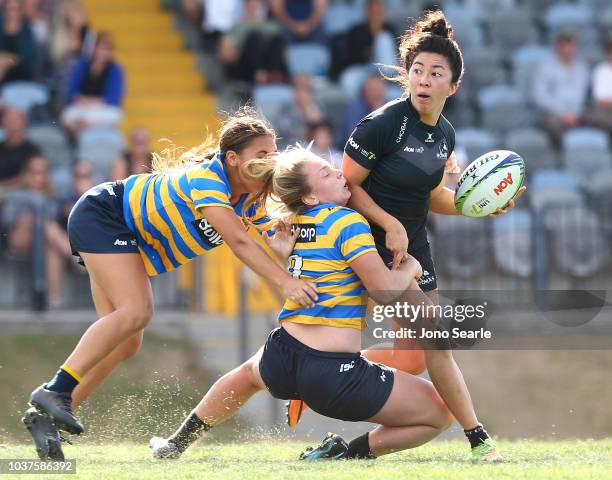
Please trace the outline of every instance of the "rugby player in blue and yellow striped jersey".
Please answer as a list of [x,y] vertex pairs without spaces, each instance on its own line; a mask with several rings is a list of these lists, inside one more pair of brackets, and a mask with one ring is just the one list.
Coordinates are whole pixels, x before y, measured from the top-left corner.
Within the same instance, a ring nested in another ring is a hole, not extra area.
[[69,239],[74,253],[81,257],[90,275],[92,295],[99,318],[85,333],[77,346],[52,379],[37,388],[30,397],[31,409],[26,412],[24,422],[33,436],[41,458],[62,459],[58,428],[76,434],[83,433],[83,427],[71,411],[93,392],[120,362],[134,355],[141,347],[143,330],[153,314],[153,300],[149,277],[168,271],[225,242],[246,265],[278,286],[286,297],[305,307],[312,306],[317,299],[316,288],[312,283],[288,275],[246,232],[245,226],[251,224],[260,229],[266,228],[270,220],[258,205],[257,198],[268,186],[243,175],[243,169],[256,159],[276,151],[275,133],[264,121],[245,110],[228,119],[221,128],[218,145],[207,143],[182,155],[155,158],[153,173],[132,176],[123,181],[103,184],[85,193],[71,212],[68,224]]
[[378,423],[378,427],[348,443],[336,436],[330,438],[324,449],[313,450],[303,455],[303,459],[326,458],[371,458],[424,444],[448,427],[452,421],[449,411],[431,383],[424,379],[371,362],[360,354],[362,322],[366,306],[365,289],[379,299],[375,292],[412,290],[420,292],[416,279],[423,273],[419,264],[411,255],[395,270],[388,269],[377,252],[368,224],[360,214],[345,207],[351,193],[341,172],[305,149],[296,149],[281,155],[281,160],[275,163],[266,158],[254,163],[245,173],[261,180],[272,175],[271,191],[293,215],[290,220],[298,237],[290,235],[288,225],[280,224],[275,234],[277,255],[288,258],[288,270],[294,277],[311,280],[318,286],[319,298],[315,306],[303,307],[288,299],[279,315],[280,327],[272,331],[266,343],[252,358],[217,381],[174,434],[167,438],[153,437],[149,444],[156,458],[177,458],[204,432],[221,423],[231,416],[257,391],[267,389],[275,398],[304,400],[318,413],[337,419]]

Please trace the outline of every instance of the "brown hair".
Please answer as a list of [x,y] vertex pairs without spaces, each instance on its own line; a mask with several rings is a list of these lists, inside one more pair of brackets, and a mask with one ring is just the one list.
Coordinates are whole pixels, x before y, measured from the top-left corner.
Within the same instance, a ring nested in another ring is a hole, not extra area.
[[400,67],[390,66],[396,72],[395,76],[386,78],[400,84],[408,93],[409,87],[408,73],[417,55],[422,52],[436,53],[446,57],[451,67],[453,83],[460,83],[464,72],[463,57],[460,49],[453,37],[453,28],[447,20],[442,11],[438,10],[427,11],[420,20],[411,28],[407,30],[401,38],[399,49],[401,65]]
[[188,150],[172,145],[162,150],[161,155],[153,153],[153,171],[158,173],[200,162],[213,158],[218,150],[224,156],[229,150],[239,153],[250,144],[253,139],[262,136],[269,136],[276,138],[275,132],[266,120],[250,107],[244,107],[225,118],[219,129],[217,137],[207,132],[204,141],[199,145]]

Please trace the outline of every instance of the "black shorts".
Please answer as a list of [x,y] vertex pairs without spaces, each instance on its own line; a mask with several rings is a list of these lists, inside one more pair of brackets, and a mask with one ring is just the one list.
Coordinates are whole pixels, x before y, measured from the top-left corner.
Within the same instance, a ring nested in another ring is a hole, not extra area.
[[380,411],[389,397],[393,387],[394,379],[394,372],[386,366],[370,362],[358,353],[323,352],[308,347],[293,337],[280,326],[271,332],[265,345],[259,367],[261,376],[269,391],[274,397],[282,399],[300,399],[305,401],[309,407],[321,415],[347,421],[363,421],[372,417]]
[[[437,289],[437,279],[432,256],[429,241],[426,244],[418,248],[414,251],[408,251],[421,265],[423,270],[423,274],[417,282],[422,291],[427,292]],[[385,249],[382,252],[379,248],[379,253],[388,267],[391,268],[393,261],[392,253]]]
[[123,216],[123,194],[124,186],[122,182],[108,182],[99,185],[89,190],[77,201],[70,214],[68,221],[68,234],[71,247],[74,255],[79,257],[78,252],[93,253],[138,253],[136,236],[128,229]]

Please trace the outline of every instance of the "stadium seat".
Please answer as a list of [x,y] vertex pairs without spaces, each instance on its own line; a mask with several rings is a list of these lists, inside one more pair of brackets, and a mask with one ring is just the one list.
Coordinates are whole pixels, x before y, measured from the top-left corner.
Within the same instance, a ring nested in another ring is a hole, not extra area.
[[28,138],[40,148],[43,154],[50,164],[51,168],[70,164],[72,160],[70,148],[63,132],[60,128],[52,125],[35,125],[28,128]]
[[582,44],[594,45],[598,39],[597,31],[595,27],[595,16],[591,7],[587,5],[578,3],[556,3],[549,6],[544,15],[544,22],[547,28],[549,35],[549,40],[553,40],[557,32],[561,29],[569,27],[575,30],[577,34],[576,38]]
[[466,151],[470,162],[474,160],[481,155],[495,149],[496,145],[496,140],[493,134],[486,130],[475,128],[465,128],[456,130],[456,145],[463,147]]
[[86,148],[92,146],[103,146],[120,150],[122,149],[124,143],[122,134],[117,130],[113,128],[103,127],[94,127],[90,128],[86,128],[80,132],[77,139],[78,148]]
[[490,263],[490,255],[488,241],[488,236],[486,232],[486,221],[460,216],[440,216],[435,235],[435,251],[444,253],[444,261],[440,262],[441,270],[454,278],[470,279],[486,271]]
[[519,89],[528,103],[533,102],[532,93],[533,78],[537,71],[539,65],[553,57],[554,53],[551,47],[537,44],[529,44],[516,49],[512,54],[513,75],[514,83]]
[[606,265],[608,253],[608,244],[604,237],[598,217],[592,211],[580,206],[569,208],[556,212],[547,225],[551,232],[554,263],[561,272],[578,278],[585,278],[595,274]]
[[471,92],[475,94],[482,88],[492,85],[504,82],[506,78],[506,73],[501,64],[500,57],[498,53],[493,49],[486,49],[482,48],[465,53],[464,57],[464,61],[466,68],[464,77]]
[[[504,54],[526,44],[535,43],[538,41],[538,32],[533,22],[533,14],[526,8],[519,8],[514,6],[509,9],[504,9],[493,11],[488,22],[492,46],[500,53]],[[516,27],[520,24],[520,28]]]
[[377,72],[377,69],[371,65],[353,65],[343,70],[339,78],[339,83],[343,90],[352,98],[357,98],[366,79],[371,73]]
[[6,83],[2,89],[1,96],[4,103],[8,106],[16,107],[28,114],[33,107],[47,104],[49,100],[49,92],[46,86],[36,82],[18,81]]
[[343,33],[364,20],[362,9],[355,5],[352,6],[344,3],[331,3],[325,13],[323,20],[323,25],[326,33],[331,36],[332,35]]
[[494,260],[498,268],[505,273],[513,275],[521,278],[527,278],[531,276],[534,267],[532,247],[532,220],[531,213],[525,209],[515,209],[496,219],[492,222],[493,230],[493,234],[491,240]]
[[529,196],[531,204],[536,210],[542,210],[549,209],[553,210],[573,207],[577,205],[584,205],[585,199],[578,189],[578,179],[569,172],[560,170],[541,170],[533,174],[529,190]]
[[330,52],[326,47],[319,44],[311,43],[291,44],[287,49],[288,68],[291,76],[301,74],[305,74],[311,76],[326,76],[328,72],[330,63]]
[[595,151],[608,152],[610,148],[609,137],[604,131],[593,128],[576,128],[567,131],[563,134],[562,143],[564,151],[591,150]]
[[597,175],[590,180],[585,186],[586,193],[589,207],[600,219],[602,227],[606,233],[609,241],[612,240],[612,209],[612,171],[608,171]]
[[513,130],[508,133],[505,144],[506,148],[519,154],[524,158],[527,172],[533,172],[539,170],[558,167],[557,155],[550,144],[549,137],[543,132],[534,128],[520,128],[522,129]]
[[529,126],[534,123],[535,118],[528,107],[519,89],[512,86],[499,84],[488,87],[481,90],[478,96],[479,103],[482,114],[482,123],[489,129],[495,132],[501,133],[505,133],[513,129]]
[[593,179],[600,175],[612,170],[612,154],[609,152],[604,152],[592,149],[578,150],[578,149],[563,153],[563,159],[565,168],[576,176],[584,187]]
[[314,96],[322,106],[326,117],[334,127],[333,130],[337,132],[341,130],[344,119],[344,114],[347,106],[351,99],[349,95],[337,84],[326,79],[320,78],[313,78],[312,84],[313,88]]
[[455,38],[459,44],[466,53],[481,48],[485,43],[482,29],[479,22],[479,14],[473,9],[468,6],[455,3],[444,3],[443,10],[448,20],[453,26]]
[[279,84],[275,85],[261,85],[254,87],[252,96],[255,105],[261,112],[265,116],[274,124],[274,120],[272,120],[282,113],[279,111],[282,106],[292,101],[293,97],[293,89],[291,86],[283,84]]
[[123,148],[123,138],[120,132],[114,129],[101,127],[99,128],[89,128],[81,131],[77,139],[77,159],[90,163],[92,166],[92,176],[95,183],[107,181],[113,163],[120,153]]

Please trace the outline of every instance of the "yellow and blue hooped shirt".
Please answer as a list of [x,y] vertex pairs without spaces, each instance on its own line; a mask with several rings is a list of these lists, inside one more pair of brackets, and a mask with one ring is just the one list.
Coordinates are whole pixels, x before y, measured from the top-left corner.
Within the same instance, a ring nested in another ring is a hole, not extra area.
[[365,316],[367,301],[365,297],[365,287],[350,266],[351,262],[366,253],[377,252],[369,225],[362,215],[351,209],[333,204],[324,204],[312,208],[296,218],[295,222],[300,228],[299,238],[289,259],[288,271],[293,277],[311,281],[317,285],[319,299],[313,308],[304,308],[287,299],[277,320],[305,324],[312,324],[362,329],[362,320]]
[[[207,221],[203,215],[202,207],[217,206],[231,209],[236,215],[241,216],[248,194],[243,194],[236,203],[232,204],[230,200],[232,194],[223,157],[219,153],[210,160],[160,173],[133,175],[124,181],[123,212],[127,226],[136,236],[138,245],[147,273],[151,276],[170,271],[213,248],[223,244],[223,239]],[[264,209],[252,204],[245,216],[259,229],[265,230],[271,221]]]

